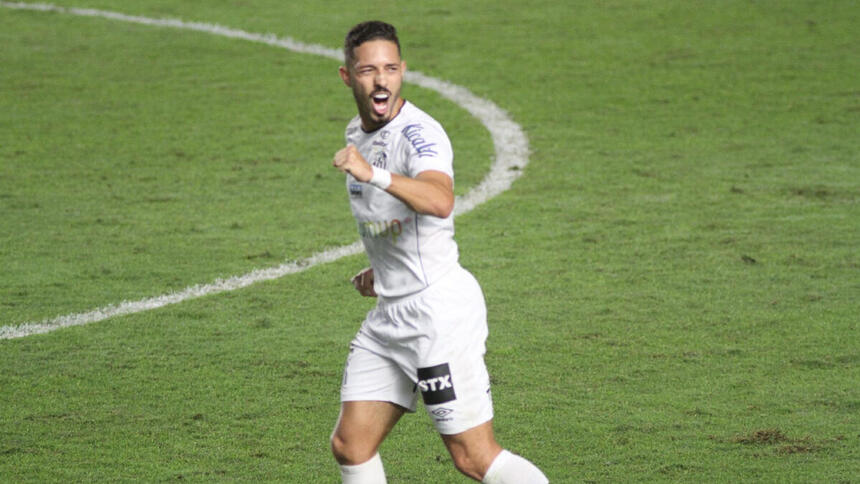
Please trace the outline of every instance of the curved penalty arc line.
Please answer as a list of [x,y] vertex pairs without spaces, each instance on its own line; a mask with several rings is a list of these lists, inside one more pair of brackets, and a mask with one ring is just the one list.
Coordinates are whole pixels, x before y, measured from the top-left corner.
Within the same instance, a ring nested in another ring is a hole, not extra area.
[[[490,101],[475,95],[465,88],[415,71],[406,71],[405,81],[436,92],[461,107],[478,119],[490,133],[494,146],[494,159],[489,171],[480,183],[463,196],[456,198],[454,215],[461,215],[509,189],[528,163],[529,147],[527,138],[523,130],[506,112]],[[256,283],[275,279],[362,252],[363,248],[361,240],[352,244],[322,251],[300,260],[286,262],[276,267],[258,269],[246,274],[217,280],[206,284],[195,285],[179,291],[135,301],[126,301],[85,312],[60,316],[39,322],[0,326],[0,339],[11,339],[46,333],[68,327],[90,324],[114,317],[146,311],[196,298],[240,289]],[[271,34],[259,34],[213,24],[166,18],[151,18],[95,9],[62,7],[50,4],[0,1],[0,7],[22,10],[53,12],[78,16],[95,17],[136,24],[195,31],[274,46],[298,53],[317,55],[342,61],[342,51]]]

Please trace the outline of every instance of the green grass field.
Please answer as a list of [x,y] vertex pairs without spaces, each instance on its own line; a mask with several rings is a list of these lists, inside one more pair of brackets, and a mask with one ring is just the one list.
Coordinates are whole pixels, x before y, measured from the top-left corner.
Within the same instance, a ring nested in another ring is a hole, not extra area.
[[[54,4],[208,23],[338,48],[350,25],[375,17],[397,24],[409,68],[463,87],[505,109],[529,137],[530,163],[510,190],[456,220],[462,263],[482,282],[490,315],[488,364],[493,378],[498,440],[537,463],[553,482],[856,482],[860,476],[860,91],[860,3],[841,0],[687,0],[353,2],[61,0]],[[156,296],[295,260],[357,240],[341,176],[329,164],[356,109],[332,59],[196,32],[59,13],[17,9],[1,4],[0,29],[0,326],[15,326]],[[242,289],[47,334],[0,340],[0,482],[228,481],[339,482],[327,441],[339,409],[339,383],[348,343],[373,301],[358,297],[347,280],[367,262],[361,254]],[[381,450],[390,483],[463,483],[427,417],[420,412],[402,420]],[[403,94],[444,123],[454,144],[458,195],[480,182],[492,163],[494,142],[480,121],[436,92],[405,84]]]

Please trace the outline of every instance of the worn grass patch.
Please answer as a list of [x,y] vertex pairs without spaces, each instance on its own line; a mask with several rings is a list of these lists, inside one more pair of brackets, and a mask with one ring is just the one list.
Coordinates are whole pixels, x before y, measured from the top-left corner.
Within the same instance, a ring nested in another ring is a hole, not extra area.
[[778,428],[756,430],[746,434],[742,434],[731,437],[728,441],[735,444],[740,444],[748,446],[770,447],[775,455],[808,454],[827,450],[828,446],[845,441],[845,436],[840,435],[833,438],[823,439],[814,439],[809,436],[798,437],[798,438],[791,437]]

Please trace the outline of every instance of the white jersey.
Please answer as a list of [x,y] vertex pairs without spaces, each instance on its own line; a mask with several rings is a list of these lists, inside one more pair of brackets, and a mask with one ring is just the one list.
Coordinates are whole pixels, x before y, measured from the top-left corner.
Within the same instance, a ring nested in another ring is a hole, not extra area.
[[[398,199],[377,187],[359,182],[348,174],[346,182],[352,211],[374,274],[374,291],[384,298],[395,298],[418,292],[427,287],[458,265],[458,249],[454,239],[453,213],[447,218],[418,214]],[[362,130],[359,116],[348,124],[346,131],[346,143],[355,145],[368,163],[391,172],[413,178],[422,171],[433,170],[445,173],[453,178],[453,151],[448,137],[439,123],[408,101],[404,102],[399,112],[388,124],[368,134]]]

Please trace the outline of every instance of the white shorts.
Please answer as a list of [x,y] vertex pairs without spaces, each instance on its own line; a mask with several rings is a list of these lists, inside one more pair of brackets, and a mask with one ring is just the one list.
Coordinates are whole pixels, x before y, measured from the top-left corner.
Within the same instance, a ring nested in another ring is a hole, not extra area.
[[486,308],[480,286],[468,271],[457,267],[428,288],[416,294],[393,300],[381,300],[369,313],[351,344],[341,387],[341,401],[389,401],[414,412],[419,390],[422,395],[425,407],[440,434],[457,434],[491,420],[493,415],[489,376],[483,359],[487,335]]

